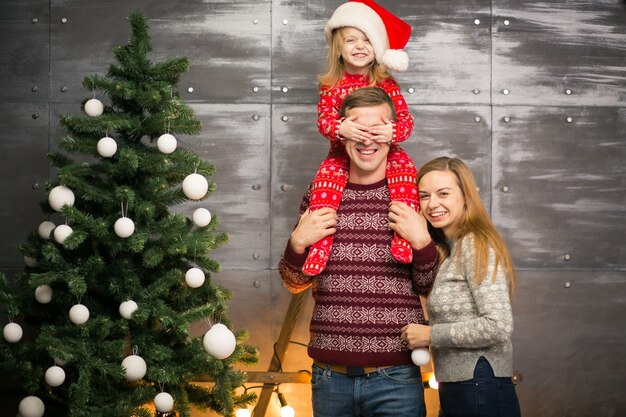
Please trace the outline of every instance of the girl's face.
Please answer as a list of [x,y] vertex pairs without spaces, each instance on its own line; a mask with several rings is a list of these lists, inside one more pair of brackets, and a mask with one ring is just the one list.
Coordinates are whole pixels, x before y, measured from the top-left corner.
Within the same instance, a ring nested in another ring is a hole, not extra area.
[[447,171],[431,171],[424,175],[420,180],[418,185],[420,198],[420,207],[427,220],[436,228],[441,228],[447,238],[453,238],[455,232],[463,217],[465,202],[463,193],[458,183],[456,175],[453,172]]
[[375,57],[373,48],[365,34],[361,31],[352,27],[339,28],[340,46],[340,54],[343,60],[346,72],[350,74],[366,74]]

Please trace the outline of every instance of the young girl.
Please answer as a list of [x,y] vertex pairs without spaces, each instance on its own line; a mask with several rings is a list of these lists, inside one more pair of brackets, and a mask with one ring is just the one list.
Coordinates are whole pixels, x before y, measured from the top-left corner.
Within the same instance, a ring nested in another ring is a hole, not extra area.
[[421,213],[414,213],[400,203],[392,203],[389,216],[392,228],[401,234],[419,226],[416,222],[418,216],[425,216],[435,242],[441,249],[441,263],[430,294],[427,307],[430,325],[410,324],[404,327],[402,336],[412,348],[431,345],[438,383],[441,409],[445,417],[475,417],[480,403],[480,415],[495,417],[520,417],[520,409],[512,379],[512,349],[511,336],[513,329],[510,295],[515,286],[516,274],[505,243],[495,228],[481,202],[473,176],[466,164],[457,158],[441,157],[426,163],[419,171],[419,186]]
[[[417,205],[416,170],[410,158],[397,144],[410,136],[414,122],[398,86],[387,70],[404,71],[408,68],[408,55],[402,50],[408,41],[411,30],[410,26],[371,0],[352,0],[338,7],[323,30],[329,45],[326,73],[320,76],[320,101],[318,105],[318,127],[321,134],[331,141],[331,149],[326,159],[322,162],[314,180],[310,202],[311,210],[327,207],[338,209],[348,178],[349,163],[344,147],[344,140],[362,142],[367,139],[391,145],[387,167],[388,186],[391,200],[404,202],[415,209]],[[383,124],[367,129],[350,118],[341,118],[339,114],[344,98],[352,91],[366,86],[377,86],[383,88],[393,100],[397,116],[397,122],[385,120]],[[303,270],[306,275],[316,275],[323,271],[329,258],[333,239],[331,234],[310,247]],[[391,255],[400,262],[409,264],[412,260],[411,245],[395,233],[391,246]]]

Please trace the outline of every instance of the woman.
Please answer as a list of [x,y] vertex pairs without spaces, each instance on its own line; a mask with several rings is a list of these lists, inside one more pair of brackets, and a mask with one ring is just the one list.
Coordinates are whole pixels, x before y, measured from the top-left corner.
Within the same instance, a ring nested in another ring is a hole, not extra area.
[[390,227],[401,236],[410,235],[411,228],[425,216],[440,252],[441,264],[427,303],[430,325],[410,324],[402,328],[402,336],[412,348],[431,345],[437,379],[442,413],[446,417],[513,417],[520,416],[519,404],[512,381],[512,352],[511,335],[513,328],[510,297],[515,285],[516,276],[506,245],[496,230],[481,202],[473,176],[465,163],[456,158],[441,157],[428,162],[419,170],[418,181],[421,213],[415,213],[402,203],[392,202],[390,213]]

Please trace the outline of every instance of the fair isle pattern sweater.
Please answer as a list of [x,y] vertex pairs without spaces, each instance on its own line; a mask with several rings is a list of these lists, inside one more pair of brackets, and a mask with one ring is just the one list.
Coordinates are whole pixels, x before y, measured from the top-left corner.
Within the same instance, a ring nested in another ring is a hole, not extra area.
[[431,346],[436,375],[439,382],[458,382],[472,379],[475,366],[479,358],[483,356],[489,361],[496,377],[508,377],[512,375],[512,349],[511,336],[513,329],[513,321],[508,286],[502,269],[498,266],[495,282],[492,277],[495,266],[495,252],[490,248],[487,275],[479,285],[475,280],[475,248],[474,235],[466,235],[460,242],[453,243],[450,256],[443,261],[439,268],[427,305],[430,324],[432,325]]
[[[386,179],[371,185],[348,184],[337,212],[339,221],[335,238],[327,268],[316,277],[304,275],[301,270],[307,253],[299,255],[292,251],[289,243],[279,264],[279,270],[285,286],[292,292],[297,293],[312,286],[315,304],[310,325],[310,341],[307,352],[313,359],[327,363],[351,366],[377,366],[411,364],[410,351],[400,336],[400,329],[408,323],[424,323],[424,315],[418,294],[427,294],[433,283],[436,271],[438,256],[433,243],[420,250],[414,250],[412,264],[401,264],[393,259],[390,252],[392,233],[388,228],[388,207],[390,200]],[[310,188],[301,202],[300,213],[305,211],[309,203]]]

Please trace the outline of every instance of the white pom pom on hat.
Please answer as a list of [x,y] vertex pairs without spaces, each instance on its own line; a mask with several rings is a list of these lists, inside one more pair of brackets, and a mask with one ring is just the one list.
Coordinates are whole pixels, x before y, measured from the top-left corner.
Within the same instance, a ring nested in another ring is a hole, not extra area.
[[409,57],[403,49],[408,42],[412,27],[372,0],[350,0],[337,8],[325,26],[324,33],[326,40],[330,43],[333,31],[342,27],[353,27],[362,31],[368,38],[374,50],[376,60],[390,70],[401,72],[408,70]]

